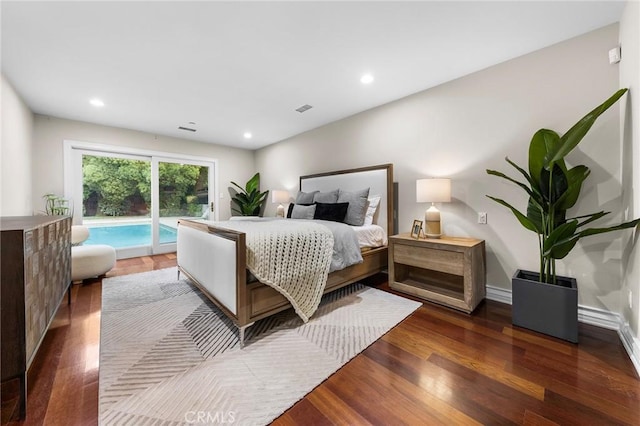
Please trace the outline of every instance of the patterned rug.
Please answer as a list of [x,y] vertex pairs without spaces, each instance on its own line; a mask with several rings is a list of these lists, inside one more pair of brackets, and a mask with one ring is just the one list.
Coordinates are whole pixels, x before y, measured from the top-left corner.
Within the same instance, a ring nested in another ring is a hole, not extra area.
[[103,280],[99,388],[99,416],[101,425],[124,424],[266,424],[276,418],[342,366],[419,307],[419,303],[359,284],[354,284],[326,295],[310,321],[306,325],[290,310],[258,322],[247,330],[245,347],[240,349],[237,329],[216,307],[185,279],[178,280],[176,267],[162,270],[107,279]]

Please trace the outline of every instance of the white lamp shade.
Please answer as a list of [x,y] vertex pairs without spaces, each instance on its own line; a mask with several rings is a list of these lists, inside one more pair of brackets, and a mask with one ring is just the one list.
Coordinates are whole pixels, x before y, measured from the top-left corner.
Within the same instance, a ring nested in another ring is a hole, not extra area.
[[272,203],[276,203],[280,204],[288,202],[290,197],[289,192],[285,190],[273,190],[272,193]]
[[450,179],[444,178],[429,178],[427,179],[420,179],[416,181],[416,201],[420,203],[425,202],[429,202],[433,203],[440,202],[451,202],[451,184]]

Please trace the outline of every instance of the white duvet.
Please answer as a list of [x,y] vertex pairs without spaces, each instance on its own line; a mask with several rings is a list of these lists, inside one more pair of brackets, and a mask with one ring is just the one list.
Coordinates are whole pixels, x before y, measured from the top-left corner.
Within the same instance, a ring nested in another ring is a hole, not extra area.
[[372,225],[354,226],[350,226],[355,232],[360,248],[370,248],[381,247],[387,245],[387,235],[383,228],[378,225]]

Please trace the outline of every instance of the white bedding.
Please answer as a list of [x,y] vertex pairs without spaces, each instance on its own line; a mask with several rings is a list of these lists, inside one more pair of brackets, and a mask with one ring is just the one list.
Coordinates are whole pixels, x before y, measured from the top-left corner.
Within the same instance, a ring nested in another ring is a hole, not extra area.
[[[358,243],[360,248],[374,248],[386,246],[388,241],[386,232],[381,226],[374,224],[369,225],[355,226],[347,225],[352,229],[353,229],[357,237]],[[230,220],[258,221],[279,220],[283,219],[271,218],[263,218],[235,216],[230,218]],[[288,221],[292,219],[284,219]]]
[[378,225],[371,224],[373,225],[354,226],[350,226],[355,232],[357,237],[360,248],[373,248],[385,246],[387,243],[387,237],[386,233],[383,228]]

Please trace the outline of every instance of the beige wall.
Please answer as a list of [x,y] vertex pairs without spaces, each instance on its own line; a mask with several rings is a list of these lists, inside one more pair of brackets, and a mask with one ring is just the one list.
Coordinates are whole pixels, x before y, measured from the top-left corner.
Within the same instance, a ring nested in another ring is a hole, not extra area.
[[153,135],[148,133],[39,115],[35,115],[34,126],[34,139],[33,162],[34,169],[33,202],[38,207],[42,202],[42,195],[50,192],[62,195],[64,190],[63,149],[63,140],[70,140],[164,152],[207,157],[218,160],[218,187],[224,198],[218,201],[219,219],[224,220],[230,216],[230,208],[228,188],[231,180],[243,183],[253,175],[255,168],[253,151],[174,138]]
[[[547,127],[563,133],[580,118],[618,89],[618,66],[608,64],[607,50],[618,44],[618,28],[616,24],[487,69],[457,80],[310,131],[257,151],[256,166],[262,175],[265,188],[297,188],[297,177],[302,174],[391,162],[394,166],[395,179],[399,184],[399,212],[400,232],[408,231],[411,220],[422,218],[428,206],[415,202],[415,180],[424,177],[451,177],[453,203],[442,205],[444,231],[449,235],[481,237],[487,241],[488,285],[510,289],[510,277],[517,268],[537,269],[537,236],[522,228],[510,212],[486,198],[485,193],[498,196],[525,208],[526,198],[516,187],[486,174],[485,169],[494,168],[511,173],[510,167],[502,160],[507,156],[524,166],[531,135],[540,128]],[[587,164],[592,170],[579,207],[579,212],[588,213],[595,209],[621,210],[619,115],[616,107],[602,117],[576,151],[569,156],[570,162]],[[558,272],[579,278],[581,304],[619,312],[621,284],[621,236],[609,234],[586,240],[560,264]],[[477,211],[488,211],[488,225],[477,225]],[[267,214],[273,214],[274,206],[269,204]]]
[[[624,208],[628,213],[629,218],[640,217],[640,56],[640,2],[627,2],[620,24],[620,44],[622,48],[622,60],[620,64],[620,83],[622,87],[628,87],[630,91],[623,105],[623,110],[621,115],[622,133],[622,147],[623,181],[625,189],[623,198]],[[623,316],[630,325],[635,337],[639,338],[640,330],[640,246],[637,241],[640,236],[640,232],[636,229],[635,236],[628,232],[628,237],[625,241],[623,261],[623,270],[624,288],[621,294],[621,303]],[[629,307],[629,292],[631,292],[632,308]]]
[[1,125],[0,164],[1,175],[0,216],[14,216],[29,215],[33,214],[32,195],[32,163],[31,159],[32,147],[33,114],[3,74],[1,80]]

